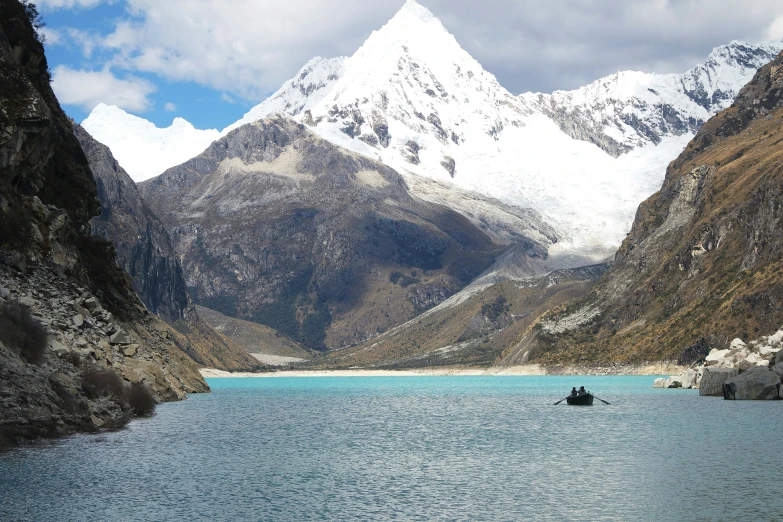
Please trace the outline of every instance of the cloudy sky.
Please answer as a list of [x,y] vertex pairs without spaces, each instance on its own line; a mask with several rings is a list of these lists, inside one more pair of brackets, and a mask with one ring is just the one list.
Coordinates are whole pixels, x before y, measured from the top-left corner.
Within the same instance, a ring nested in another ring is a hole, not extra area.
[[[330,57],[353,54],[374,29],[380,28],[402,6],[402,0],[36,0],[46,24],[47,54],[54,78],[54,88],[66,111],[80,122],[98,102],[116,105],[165,127],[175,115],[183,117],[199,128],[224,128],[278,88],[313,56]],[[632,69],[653,72],[683,72],[706,58],[712,48],[735,39],[756,42],[783,38],[783,1],[771,0],[419,0],[436,15],[464,47],[512,93],[575,88],[618,70]]]

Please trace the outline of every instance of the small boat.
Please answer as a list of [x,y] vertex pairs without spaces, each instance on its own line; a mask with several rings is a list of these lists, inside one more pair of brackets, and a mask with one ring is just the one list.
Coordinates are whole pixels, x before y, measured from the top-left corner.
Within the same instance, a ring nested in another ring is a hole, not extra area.
[[573,405],[586,406],[593,405],[594,396],[590,393],[585,393],[587,394],[570,396],[566,397],[567,405]]

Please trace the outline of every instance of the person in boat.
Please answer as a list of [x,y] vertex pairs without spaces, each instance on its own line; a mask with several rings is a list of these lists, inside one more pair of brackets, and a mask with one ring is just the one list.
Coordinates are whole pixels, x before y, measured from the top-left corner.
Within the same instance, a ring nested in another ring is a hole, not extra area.
[[577,396],[578,393],[576,387],[572,387],[571,396]]
[[584,387],[585,386],[580,386],[578,393],[578,395],[586,395],[587,393]]

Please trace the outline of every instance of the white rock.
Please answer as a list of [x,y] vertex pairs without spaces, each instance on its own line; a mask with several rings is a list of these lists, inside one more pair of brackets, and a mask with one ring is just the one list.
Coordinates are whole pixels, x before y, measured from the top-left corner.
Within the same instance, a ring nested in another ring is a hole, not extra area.
[[746,345],[743,340],[739,338],[735,338],[731,343],[730,345],[730,349],[740,348],[744,348]]
[[711,366],[716,365],[720,362],[725,358],[729,351],[729,350],[712,349],[705,359],[706,366]]
[[697,381],[697,372],[689,369],[685,371],[682,375],[681,380],[681,387],[689,389],[697,387],[696,383]]
[[738,370],[733,368],[717,368],[711,367],[709,368],[705,368],[704,373],[700,382],[699,394],[703,396],[712,395],[722,396],[723,394],[722,386],[725,381],[738,375]]
[[667,388],[681,388],[682,386],[682,376],[670,376],[665,382],[664,386]]
[[653,388],[664,388],[665,386],[666,379],[664,378],[656,378],[653,384]]
[[72,321],[75,326],[77,327],[81,327],[84,323],[84,316],[81,314],[76,314],[76,315],[72,317]]

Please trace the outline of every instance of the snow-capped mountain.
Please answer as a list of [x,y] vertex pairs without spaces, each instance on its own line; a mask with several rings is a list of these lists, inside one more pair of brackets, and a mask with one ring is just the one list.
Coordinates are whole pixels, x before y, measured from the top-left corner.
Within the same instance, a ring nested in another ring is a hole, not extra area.
[[158,175],[168,168],[181,164],[200,153],[222,135],[215,129],[203,130],[195,129],[193,125],[181,118],[175,118],[168,128],[159,128],[145,119],[129,114],[115,106],[98,104],[81,124],[94,139],[108,146],[120,165],[138,182]]
[[734,41],[713,50],[706,62],[681,75],[675,74],[662,75],[628,71],[616,73],[573,91],[557,91],[552,94],[527,93],[520,96],[557,122],[561,129],[572,137],[594,143],[615,157],[649,143],[658,144],[664,136],[692,135],[710,117],[731,105],[740,88],[750,81],[758,69],[776,57],[783,47],[783,42],[771,42],[755,45]]
[[[404,175],[416,196],[453,207],[477,222],[496,221],[509,228],[513,222],[495,213],[490,201],[501,201],[506,208],[533,209],[555,228],[557,242],[549,253],[578,253],[598,260],[612,253],[630,228],[638,204],[661,186],[667,164],[679,154],[702,122],[729,104],[738,90],[751,78],[756,69],[783,48],[783,41],[754,46],[737,42],[716,49],[705,63],[682,75],[660,75],[632,72],[618,73],[575,91],[514,96],[464,50],[433,14],[413,0],[409,0],[383,28],[374,32],[352,57],[328,59],[314,58],[278,91],[221,134],[276,113],[284,113],[306,125],[327,140],[390,165]],[[87,120],[83,126],[114,150],[114,137],[93,132]],[[465,194],[474,194],[483,202],[481,209],[473,208]],[[538,238],[545,243],[555,242],[550,233]],[[160,173],[171,163],[155,165]]]

